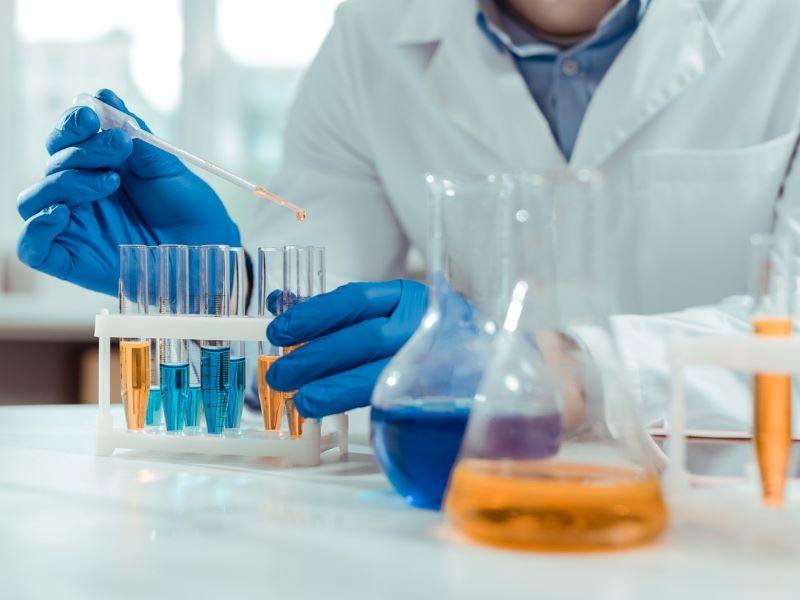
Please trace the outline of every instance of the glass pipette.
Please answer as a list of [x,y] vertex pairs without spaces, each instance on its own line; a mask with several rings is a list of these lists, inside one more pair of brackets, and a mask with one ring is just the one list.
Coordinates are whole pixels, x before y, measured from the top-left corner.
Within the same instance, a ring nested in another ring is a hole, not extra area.
[[113,128],[123,129],[132,138],[139,139],[166,152],[174,155],[184,161],[194,165],[249,191],[257,196],[294,211],[296,219],[302,222],[307,218],[307,211],[301,207],[289,202],[280,196],[268,190],[264,187],[249,181],[211,162],[201,158],[158,137],[140,127],[135,118],[91,95],[83,93],[75,97],[73,104],[87,106],[93,109],[99,117],[101,129],[105,130]]

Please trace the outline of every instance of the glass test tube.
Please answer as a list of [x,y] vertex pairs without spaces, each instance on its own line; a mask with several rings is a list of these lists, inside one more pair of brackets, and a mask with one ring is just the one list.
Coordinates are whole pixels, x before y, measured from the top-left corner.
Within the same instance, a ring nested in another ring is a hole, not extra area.
[[[283,250],[276,248],[258,248],[258,316],[263,317],[278,313],[278,306],[282,303],[283,291]],[[264,422],[264,426],[267,431],[276,431],[280,429],[284,408],[284,393],[271,389],[266,380],[266,374],[270,367],[279,357],[279,348],[271,344],[268,340],[259,342],[258,372],[258,393]]]
[[[293,246],[285,246],[284,251],[284,304],[281,309],[286,310],[296,303],[304,301],[314,295],[325,292],[325,248],[310,246],[305,247]],[[295,405],[295,392],[286,392],[285,397],[285,408],[290,434],[294,436],[302,435],[304,419],[300,414]],[[286,354],[296,349],[299,345],[283,348],[283,353]]]
[[[182,431],[185,423],[187,406],[189,402],[189,364],[188,341],[183,339],[168,339],[161,339],[160,355],[160,387],[167,431],[173,432]],[[188,283],[189,270],[188,247],[180,245],[163,245],[158,247],[159,253],[158,301],[159,314],[168,315],[187,315],[189,302]]]
[[[150,342],[149,362],[150,370],[150,385],[145,422],[146,427],[156,429],[161,426],[163,417],[163,405],[161,396],[159,359],[160,353],[160,339],[151,337]],[[151,312],[157,311],[158,299],[158,283],[160,259],[158,247],[148,245],[147,249],[148,281],[148,305]]]
[[[786,373],[759,373],[754,376],[753,386],[754,392],[754,441],[757,461],[761,477],[763,502],[768,505],[779,506],[783,501],[785,484],[791,451],[791,376]],[[752,321],[756,335],[779,336],[789,336],[792,332],[792,321],[790,313],[790,283],[788,248],[784,239],[773,235],[755,235],[751,240],[751,291],[753,298]]]
[[[230,388],[225,427],[230,430],[239,431],[244,404],[246,382],[245,342],[231,340],[230,345]],[[244,317],[246,309],[245,287],[246,273],[246,262],[244,249],[240,247],[231,247],[230,252],[230,269],[229,273],[230,283],[229,312],[230,316]]]
[[[212,340],[202,340],[201,345],[201,391],[208,434],[222,434],[225,425],[230,388],[230,346],[228,341]],[[201,293],[201,315],[213,317],[225,317],[229,315],[229,293],[230,289],[229,276],[229,247],[222,245],[206,245],[201,247],[202,260]]]
[[[199,340],[189,340],[188,349],[189,373],[189,392],[188,401],[185,408],[185,431],[190,432],[199,432],[203,421],[203,408],[200,377],[201,369],[201,346]],[[203,273],[202,264],[202,255],[201,246],[187,246],[188,262],[188,315],[201,315],[201,282]]]
[[[144,429],[150,385],[150,340],[145,338],[122,338],[120,342],[120,364],[121,392],[127,426],[131,431]],[[148,247],[143,245],[119,245],[120,266],[118,288],[119,313],[123,315],[144,315],[148,313],[149,306],[148,279]]]

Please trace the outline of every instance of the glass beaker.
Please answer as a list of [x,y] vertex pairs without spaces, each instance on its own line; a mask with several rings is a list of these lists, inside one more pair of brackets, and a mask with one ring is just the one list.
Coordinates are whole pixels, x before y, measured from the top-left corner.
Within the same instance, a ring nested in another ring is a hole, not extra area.
[[[792,379],[790,373],[757,373],[753,379],[753,396],[754,404],[753,431],[757,462],[761,478],[763,503],[778,507],[783,503],[785,486],[791,453],[792,434],[791,429],[791,395]],[[755,335],[787,337],[791,335],[793,327],[791,302],[792,298],[792,260],[790,254],[790,245],[784,236],[766,234],[751,236],[750,294],[753,300],[752,321]]]
[[[226,420],[230,389],[230,342],[222,340],[202,340],[201,345],[201,388],[207,433],[217,435],[223,432]],[[202,315],[212,317],[229,317],[230,269],[229,247],[224,245],[203,245],[201,249],[202,261],[201,292],[200,297],[201,303],[200,310]]]
[[496,321],[508,303],[510,250],[512,179],[504,175],[472,176],[430,176],[425,177],[431,197],[428,251],[428,273],[429,295],[428,309],[417,331],[389,363],[378,379],[372,395],[371,440],[378,461],[395,489],[412,505],[423,508],[438,508],[465,429],[472,400],[488,357],[489,342],[496,329]]
[[[160,364],[160,396],[164,412],[167,431],[174,432],[183,431],[186,420],[187,406],[189,402],[189,355],[188,340],[165,338],[160,340],[159,360]],[[185,245],[159,245],[158,302],[159,314],[165,315],[184,316],[188,314],[189,302],[188,272],[189,268],[188,249]]]
[[507,547],[548,550],[588,550],[625,547],[653,539],[665,528],[667,515],[657,469],[657,451],[638,421],[607,320],[614,302],[611,270],[617,238],[613,212],[606,209],[600,177],[594,173],[581,171],[519,176],[524,193],[516,196],[521,203],[514,212],[519,234],[514,235],[520,275],[501,330],[493,342],[492,357],[478,391],[458,461],[450,479],[445,508],[447,519],[458,530],[479,541]]
[[[151,374],[150,356],[151,340],[144,338],[124,338],[119,341],[120,357],[121,393],[128,430],[140,430],[144,428],[150,390]],[[144,245],[119,245],[120,266],[118,288],[119,314],[124,315],[145,315],[149,313],[150,288],[149,269],[150,257],[148,247]]]

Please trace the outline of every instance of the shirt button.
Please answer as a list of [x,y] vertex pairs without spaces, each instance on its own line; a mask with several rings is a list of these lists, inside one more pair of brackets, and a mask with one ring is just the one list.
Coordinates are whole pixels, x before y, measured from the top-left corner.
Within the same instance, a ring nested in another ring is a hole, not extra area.
[[562,62],[561,68],[562,74],[568,77],[571,77],[577,74],[580,70],[580,65],[576,60],[572,59],[567,59]]

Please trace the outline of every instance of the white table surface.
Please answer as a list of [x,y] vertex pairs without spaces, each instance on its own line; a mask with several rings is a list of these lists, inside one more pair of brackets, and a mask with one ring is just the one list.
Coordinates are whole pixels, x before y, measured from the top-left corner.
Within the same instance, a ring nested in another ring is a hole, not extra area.
[[[319,467],[307,469],[281,469],[264,461],[123,454],[101,459],[92,455],[95,407],[0,407],[0,598],[229,598],[420,599],[475,598],[497,600],[513,598],[648,599],[723,598],[763,599],[800,598],[800,555],[785,550],[753,548],[703,532],[671,529],[658,544],[631,551],[586,555],[523,553],[486,548],[460,539],[449,531],[438,513],[408,508],[391,490],[379,471],[367,446],[354,444],[346,461],[332,456]],[[354,439],[365,441],[363,424]]]

